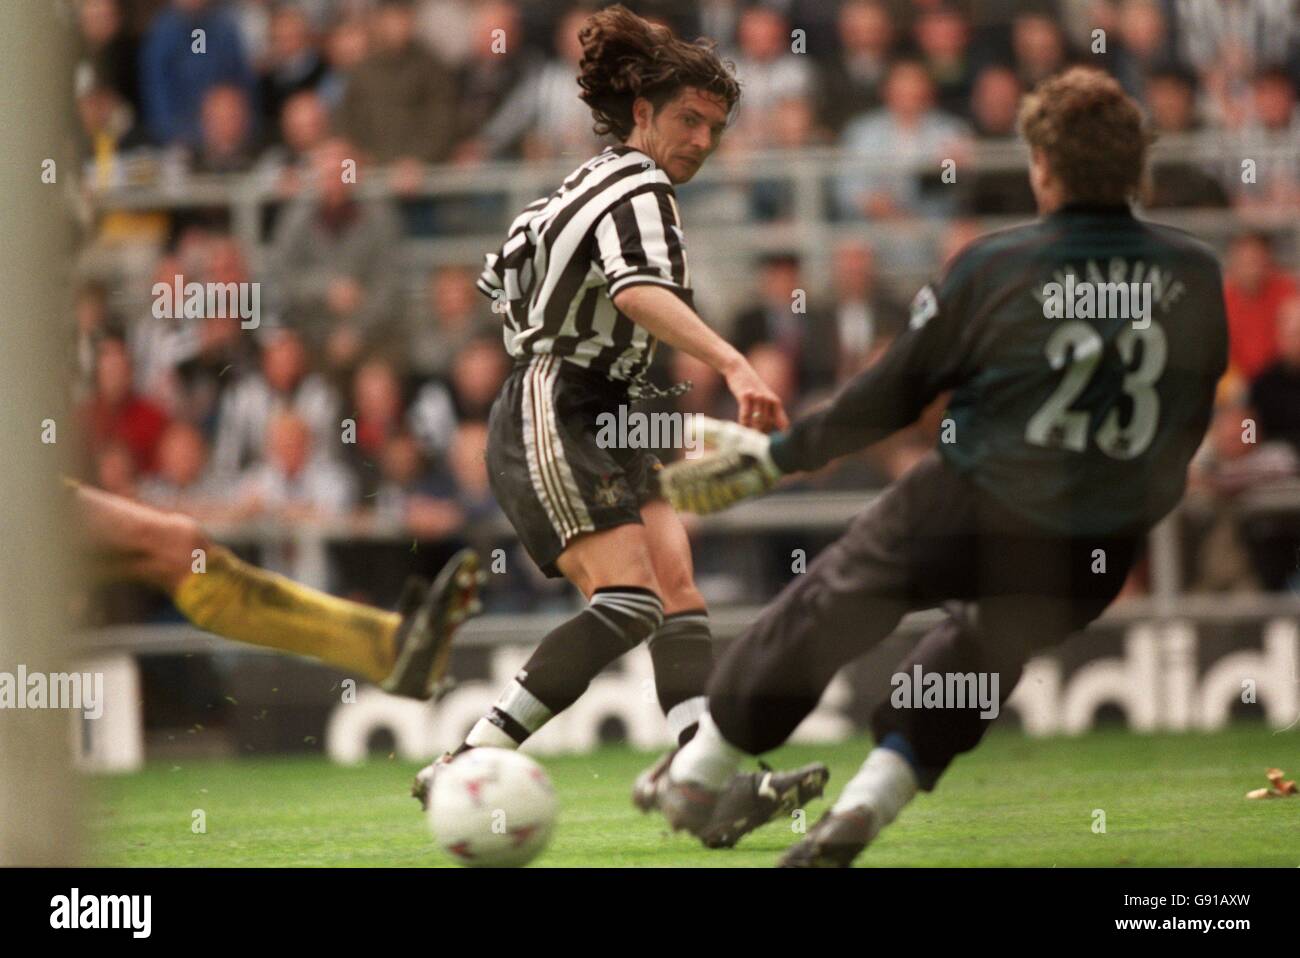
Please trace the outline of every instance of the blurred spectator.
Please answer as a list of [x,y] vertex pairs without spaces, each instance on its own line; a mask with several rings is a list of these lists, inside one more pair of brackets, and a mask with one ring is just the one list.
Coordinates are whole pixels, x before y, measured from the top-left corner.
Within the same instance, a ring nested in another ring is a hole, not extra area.
[[1246,69],[1283,63],[1292,53],[1295,22],[1295,10],[1289,3],[1261,3],[1254,0],[1181,0],[1177,7],[1181,56],[1202,71],[1208,70],[1221,60],[1227,48],[1235,48],[1234,57],[1239,57]]
[[77,291],[74,302],[74,361],[76,372],[74,387],[75,398],[79,401],[87,397],[94,389],[98,348],[100,341],[108,335],[121,335],[121,323],[114,318],[110,310],[108,288],[100,282],[85,282]]
[[488,120],[496,114],[513,90],[518,89],[526,76],[536,75],[544,65],[520,41],[520,19],[518,6],[508,0],[485,0],[473,10],[472,40],[467,60],[457,69],[456,86],[458,92],[456,105],[455,138],[458,144],[455,158],[462,161],[480,160],[486,156],[491,147],[478,136]]
[[303,191],[312,181],[312,154],[330,138],[330,119],[325,103],[317,92],[303,91],[292,96],[286,101],[280,115],[280,142],[264,152],[261,161],[263,176],[279,196],[291,198]]
[[251,97],[254,87],[253,73],[245,56],[237,27],[226,8],[209,0],[171,0],[171,4],[154,18],[145,37],[141,68],[142,95],[149,134],[156,143],[197,145],[200,137],[200,116],[203,100],[209,90],[219,85],[234,85]]
[[213,469],[216,475],[227,481],[248,466],[265,448],[269,421],[280,411],[292,411],[315,435],[320,456],[327,457],[340,439],[342,427],[337,398],[320,374],[309,372],[306,351],[300,334],[290,329],[264,330],[260,370],[241,379],[222,399],[213,456]]
[[325,77],[326,65],[318,47],[311,23],[305,11],[296,5],[284,5],[275,8],[270,18],[268,56],[264,71],[259,82],[259,107],[262,118],[261,125],[273,142],[280,137],[282,112],[290,99],[306,91],[315,91]]
[[470,341],[456,354],[451,373],[451,385],[456,410],[461,420],[486,422],[490,408],[509,371],[510,365],[509,357],[496,336],[483,336]]
[[426,297],[416,303],[410,323],[411,352],[415,369],[444,378],[449,374],[455,355],[471,340],[498,332],[501,318],[491,312],[490,306],[475,287],[477,271],[461,264],[436,267],[429,275]]
[[583,160],[600,150],[602,141],[594,133],[590,108],[576,96],[576,77],[583,52],[577,35],[591,12],[579,7],[568,12],[558,22],[554,36],[555,47],[560,57],[538,65],[520,81],[482,131],[477,152],[484,157],[523,156],[530,159],[565,157]]
[[777,100],[773,106],[767,124],[769,128],[770,144],[774,149],[795,150],[826,144],[827,138],[824,131],[817,126],[813,101],[807,96],[787,96]]
[[400,274],[394,255],[402,235],[396,213],[389,201],[357,199],[355,181],[356,153],[345,140],[334,139],[318,147],[313,158],[314,190],[293,203],[280,217],[273,241],[273,281],[283,301],[287,321],[301,329],[313,349],[323,351],[331,370],[346,370],[359,356],[365,347],[385,342],[398,333]]
[[204,95],[201,112],[201,139],[193,158],[192,171],[200,173],[242,173],[252,168],[256,155],[251,114],[248,101],[243,91],[236,87],[221,85],[212,88]]
[[101,87],[111,90],[122,103],[130,108],[129,128],[140,117],[140,95],[138,73],[139,48],[133,37],[125,30],[119,0],[82,0],[77,10],[78,48],[74,87],[79,92]]
[[980,140],[1009,141],[1017,137],[1017,121],[1019,104],[1023,91],[1014,71],[1005,66],[994,65],[981,69],[972,87],[969,111],[973,121],[973,132]]
[[1296,129],[1296,91],[1294,81],[1285,70],[1275,68],[1261,71],[1255,75],[1252,84],[1253,106],[1251,121],[1262,131],[1268,133],[1288,134]]
[[[971,113],[974,119],[976,137],[985,143],[1003,145],[1016,143],[1018,110],[1022,91],[1015,72],[1005,66],[989,66],[980,71],[976,79],[971,99]],[[1036,203],[1031,190],[1027,171],[1022,165],[1012,169],[978,169],[960,179],[965,196],[964,211],[971,216],[1030,214],[1036,212]]]
[[499,510],[489,485],[486,463],[487,428],[485,422],[467,422],[457,430],[448,455],[448,464],[457,493],[458,504],[468,521],[480,521],[499,515]]
[[850,240],[837,245],[834,251],[832,277],[835,299],[835,326],[839,345],[836,381],[844,381],[868,366],[875,355],[907,326],[907,312],[904,306],[879,288],[874,251],[865,241]]
[[752,6],[742,11],[738,31],[740,54],[736,61],[736,74],[744,91],[733,130],[727,135],[733,145],[755,148],[771,146],[771,118],[779,102],[793,97],[810,101],[815,91],[815,78],[808,56],[792,53],[789,26],[779,12],[768,7]]
[[403,426],[403,403],[400,379],[391,364],[382,359],[375,358],[367,361],[358,368],[353,378],[351,399],[352,409],[350,416],[355,422],[356,430],[355,441],[350,450],[365,460],[378,461],[387,443]]
[[[848,152],[864,157],[874,164],[870,170],[841,179],[838,189],[841,214],[847,218],[884,218],[906,214],[950,212],[955,201],[950,185],[925,192],[922,180],[937,181],[943,159],[956,159],[964,150],[963,138],[969,133],[963,121],[935,109],[933,84],[921,63],[905,59],[891,65],[885,85],[885,107],[852,120],[844,131],[843,146]],[[901,173],[914,164],[928,168],[926,172]]]
[[1194,132],[1201,125],[1196,110],[1196,76],[1188,70],[1177,67],[1169,67],[1153,71],[1146,79],[1146,103],[1150,128],[1157,134],[1180,134]]
[[1219,496],[1230,497],[1256,486],[1295,475],[1300,466],[1300,455],[1285,441],[1264,440],[1250,424],[1256,421],[1256,412],[1242,399],[1229,399],[1216,411],[1205,441],[1192,462],[1189,480],[1194,488],[1207,490]]
[[847,0],[840,9],[838,20],[839,51],[822,61],[820,84],[820,119],[836,134],[840,133],[851,118],[877,108],[883,103],[881,89],[894,44],[895,34],[889,12],[880,0]]
[[135,498],[136,494],[138,469],[131,449],[124,441],[112,440],[99,449],[94,458],[94,485],[103,490],[127,498]]
[[1032,89],[1045,79],[1064,69],[1069,64],[1069,51],[1066,38],[1060,25],[1046,12],[1032,8],[1015,15],[1012,24],[1012,50],[1017,74],[1024,89]]
[[245,55],[257,74],[264,74],[268,61],[271,42],[271,24],[275,6],[297,4],[300,0],[220,0],[226,3],[239,31]]
[[[139,125],[133,125],[132,109],[115,90],[107,86],[93,84],[86,88],[78,90],[76,101],[77,126],[74,141],[77,162],[89,188],[100,191],[123,185],[125,178],[125,170],[121,162],[121,153],[142,144],[136,133]],[[121,215],[116,211],[107,215]]]
[[341,132],[379,164],[399,163],[395,187],[408,193],[417,184],[420,164],[441,161],[449,157],[455,136],[454,92],[450,72],[430,53],[417,44],[414,37],[414,11],[409,0],[383,0],[372,20],[374,46],[369,55],[351,72],[336,119]]
[[388,439],[381,450],[380,463],[381,473],[374,498],[377,519],[402,524],[411,535],[421,540],[439,540],[456,532],[464,523],[464,516],[456,501],[456,490],[454,481],[448,472],[429,470],[417,440],[408,433],[399,433]]
[[[1179,158],[1161,158],[1151,164],[1150,192],[1144,199],[1144,205],[1151,209],[1162,208],[1225,207],[1229,205],[1228,194],[1219,180],[1205,164]],[[1169,67],[1155,71],[1147,78],[1145,86],[1150,125],[1156,134],[1185,135],[1193,133],[1200,125],[1196,113],[1196,78],[1188,71],[1178,67]]]
[[426,454],[437,456],[444,454],[451,443],[457,428],[456,406],[449,388],[438,380],[429,380],[420,384],[410,404],[406,424],[419,441]]
[[239,497],[244,508],[286,520],[338,517],[350,509],[356,499],[355,485],[347,470],[331,456],[314,453],[313,430],[303,418],[291,411],[279,411],[266,422],[263,459],[246,470],[239,483]]
[[[1269,588],[1280,588],[1290,567],[1294,567],[1294,546],[1272,530],[1272,523],[1266,516],[1261,520],[1243,516],[1238,508],[1238,496],[1249,489],[1295,476],[1300,469],[1300,458],[1288,443],[1280,441],[1252,441],[1249,423],[1255,412],[1240,400],[1229,400],[1216,412],[1203,445],[1192,461],[1189,472],[1189,490],[1210,498],[1213,508],[1197,531],[1200,542],[1191,589],[1195,591],[1229,592],[1258,590],[1262,584]],[[1281,564],[1274,562],[1279,542],[1283,543]]]
[[[489,0],[472,0],[468,3],[463,0],[416,0],[416,31],[419,42],[450,67],[458,69],[472,56],[471,49],[475,41],[476,22],[479,11],[489,4]],[[522,46],[523,38],[519,29],[507,30],[507,42],[509,46]]]
[[325,49],[328,69],[320,88],[322,97],[332,110],[337,110],[343,102],[350,81],[357,68],[365,61],[369,52],[370,40],[365,21],[359,18],[341,20],[329,33]]
[[163,509],[183,512],[189,515],[211,519],[216,517],[228,506],[230,490],[207,473],[209,449],[202,432],[189,423],[177,421],[171,423],[163,434],[159,445],[157,474],[142,481],[137,494],[141,500]]
[[[1228,182],[1234,184],[1239,206],[1243,211],[1270,213],[1281,209],[1300,210],[1300,124],[1296,120],[1296,84],[1286,71],[1279,68],[1262,71],[1251,81],[1251,109],[1237,140],[1228,152]],[[1254,182],[1246,182],[1242,174],[1242,159],[1252,159],[1255,163]]]
[[[823,144],[826,138],[823,131],[816,126],[813,100],[803,96],[789,96],[777,100],[771,109],[766,121],[766,146],[773,149],[794,151]],[[787,220],[796,215],[795,191],[787,180],[759,180],[752,181],[749,191],[750,207],[755,219],[762,221]]]
[[1300,297],[1293,296],[1282,303],[1278,311],[1277,332],[1278,354],[1276,361],[1264,368],[1250,385],[1250,403],[1257,412],[1260,435],[1265,438],[1285,441],[1300,455]]
[[155,469],[158,443],[167,424],[167,415],[157,404],[135,392],[130,361],[125,341],[118,335],[104,335],[99,341],[96,353],[94,394],[82,405],[79,417],[83,439],[92,458],[96,459],[109,444],[120,443],[129,451],[136,472],[149,473]]
[[1266,234],[1252,232],[1239,236],[1230,243],[1226,262],[1224,289],[1230,336],[1230,361],[1235,370],[1248,380],[1252,380],[1276,359],[1278,354],[1277,329],[1279,308],[1283,302],[1294,297],[1300,289],[1294,278],[1280,268],[1275,261],[1271,241]]
[[758,301],[741,311],[732,324],[731,341],[740,352],[748,354],[760,345],[772,345],[791,360],[795,387],[804,392],[834,385],[838,363],[838,337],[834,318],[818,303],[811,303],[801,275],[799,258],[792,254],[767,255],[759,264]]
[[1176,63],[1173,39],[1163,8],[1158,0],[1123,0],[1118,17],[1118,37],[1112,48],[1111,70],[1128,93],[1141,101],[1146,99],[1146,78],[1156,70]]
[[[223,393],[252,365],[251,346],[237,316],[216,314],[195,318],[159,318],[153,315],[151,303],[147,314],[132,324],[129,338],[137,376],[142,388],[166,407],[172,415],[193,423],[210,436],[215,429],[217,410]],[[237,241],[230,236],[205,236],[197,243],[188,243],[184,255],[163,257],[156,268],[154,282],[172,288],[178,275],[186,281],[244,284],[251,281],[247,263]]]
[[939,3],[922,12],[915,25],[915,36],[917,48],[935,86],[937,106],[948,113],[969,119],[975,72],[969,51],[970,27],[962,13],[951,4]]

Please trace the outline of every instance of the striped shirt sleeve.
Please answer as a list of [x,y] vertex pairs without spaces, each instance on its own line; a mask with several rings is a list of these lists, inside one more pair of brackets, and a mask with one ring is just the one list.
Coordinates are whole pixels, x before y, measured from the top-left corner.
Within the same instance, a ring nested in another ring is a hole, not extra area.
[[610,297],[631,286],[649,284],[664,285],[693,307],[684,241],[675,200],[668,186],[656,184],[636,191],[621,200],[599,218],[594,227],[594,259],[605,275]]
[[495,298],[497,291],[504,289],[503,281],[497,269],[497,265],[500,259],[500,253],[489,253],[484,256],[484,267],[479,276],[476,285],[479,290],[490,298]]

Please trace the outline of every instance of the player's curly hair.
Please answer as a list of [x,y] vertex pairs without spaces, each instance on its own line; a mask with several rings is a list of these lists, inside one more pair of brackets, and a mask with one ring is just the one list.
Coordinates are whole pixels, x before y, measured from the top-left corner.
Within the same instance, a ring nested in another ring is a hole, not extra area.
[[578,81],[581,99],[589,105],[595,118],[595,133],[602,135],[609,133],[624,141],[634,129],[632,106],[638,96],[650,100],[656,111],[685,87],[693,87],[723,99],[729,114],[740,96],[740,85],[734,75],[734,64],[719,57],[714,42],[705,39],[689,42],[677,38],[669,28],[644,20],[620,4],[602,10],[590,16],[578,34],[583,50]]
[[1043,153],[1050,169],[1063,185],[1068,202],[1118,205],[1135,198],[1142,187],[1147,151],[1153,140],[1136,102],[1126,94],[1114,78],[1099,70],[1076,66],[1041,83],[1022,101],[1018,128],[1030,147]]

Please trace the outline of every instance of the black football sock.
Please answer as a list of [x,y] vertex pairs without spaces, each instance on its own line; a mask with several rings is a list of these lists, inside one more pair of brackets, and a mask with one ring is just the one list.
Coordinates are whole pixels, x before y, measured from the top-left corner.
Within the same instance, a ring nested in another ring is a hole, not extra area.
[[548,634],[496,702],[490,712],[476,723],[466,739],[467,746],[517,747],[555,715],[576,701],[605,667],[655,632],[662,620],[662,604],[653,591],[638,586],[612,586],[595,590],[586,609]]
[[699,719],[707,707],[705,689],[713,664],[713,645],[707,610],[693,609],[678,612],[665,616],[662,624],[650,639],[649,644],[659,702],[664,712],[671,735],[680,746],[689,741],[697,729]]

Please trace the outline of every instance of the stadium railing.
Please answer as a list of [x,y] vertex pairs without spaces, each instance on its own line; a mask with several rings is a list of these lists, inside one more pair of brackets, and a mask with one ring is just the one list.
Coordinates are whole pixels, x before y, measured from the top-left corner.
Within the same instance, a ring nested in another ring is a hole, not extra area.
[[[757,534],[783,532],[838,533],[880,492],[867,490],[839,492],[790,492],[740,504],[726,512],[695,519],[692,528],[704,535],[734,533]],[[260,521],[209,525],[208,530],[217,540],[259,544],[291,544],[301,553],[313,546],[334,541],[408,542],[411,536],[399,522],[374,519],[360,526],[347,518],[331,520]],[[1215,508],[1215,501],[1206,494],[1192,493],[1150,533],[1151,603],[1165,612],[1201,597],[1185,592],[1181,519],[1184,515],[1203,515]],[[1261,485],[1244,492],[1233,501],[1237,515],[1244,517],[1275,513],[1300,514],[1300,480],[1284,480]],[[514,542],[515,532],[502,516],[467,526],[459,536],[472,542]]]
[[[715,275],[745,274],[751,257],[769,250],[794,250],[802,254],[808,283],[822,289],[830,279],[827,253],[840,238],[866,239],[880,248],[913,238],[937,243],[954,218],[901,218],[884,223],[834,219],[829,185],[842,176],[865,173],[938,174],[933,164],[887,155],[863,155],[832,147],[765,151],[717,155],[681,192],[692,239],[692,261]],[[265,268],[267,247],[263,231],[266,208],[284,202],[264,168],[244,174],[166,176],[136,185],[118,185],[88,194],[92,210],[138,210],[229,209],[232,231],[248,253],[254,270]],[[420,187],[400,200],[502,199],[507,216],[554,188],[579,158],[537,162],[489,162],[472,166],[429,166]],[[1224,184],[1240,178],[1241,159],[1253,159],[1260,168],[1277,164],[1299,176],[1293,141],[1247,142],[1217,130],[1162,138],[1153,148],[1152,162],[1196,163],[1217,173]],[[693,220],[688,211],[694,198],[756,182],[785,184],[793,197],[791,218],[773,222],[757,221],[749,214],[719,222],[715,211]],[[499,244],[502,224],[492,223],[490,232],[469,231],[425,238],[407,238],[403,256],[405,269],[414,273],[440,265],[478,263],[483,252]],[[956,171],[959,186],[971,173],[1021,171],[1026,169],[1026,149],[1016,142],[975,141],[958,159]],[[1158,219],[1220,244],[1241,226],[1240,215],[1230,209],[1159,209]],[[1274,207],[1251,213],[1251,225],[1289,237],[1288,245],[1300,252],[1300,219],[1293,208]],[[395,198],[382,174],[359,177],[358,186],[361,196]],[[1022,222],[1022,216],[970,216],[982,231]],[[928,272],[928,268],[889,277],[890,282],[906,289]]]

